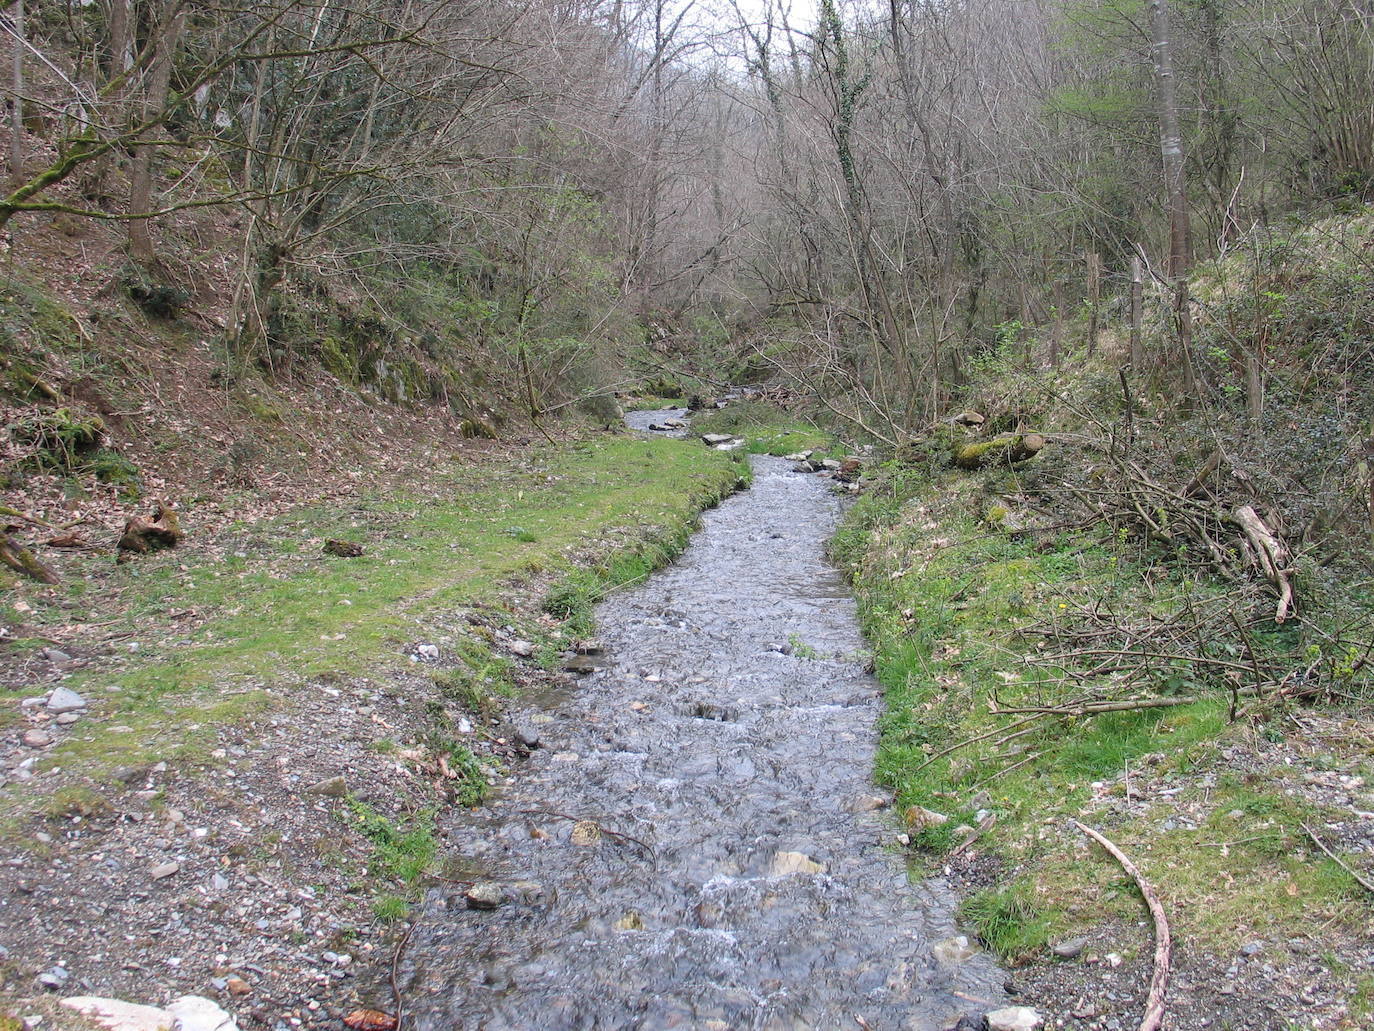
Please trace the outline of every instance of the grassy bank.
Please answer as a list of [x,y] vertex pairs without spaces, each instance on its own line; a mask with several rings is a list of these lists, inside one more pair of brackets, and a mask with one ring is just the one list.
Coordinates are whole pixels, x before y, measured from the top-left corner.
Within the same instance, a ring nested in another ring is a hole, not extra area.
[[[1005,496],[1017,496],[1017,474],[1005,471],[970,474],[890,466],[872,481],[833,542],[833,554],[852,577],[887,699],[876,769],[907,821],[913,858],[922,869],[948,862],[975,828],[984,828],[971,850],[996,859],[998,884],[970,897],[964,911],[987,945],[1012,962],[1045,955],[1046,943],[1114,919],[1133,925],[1143,917],[1139,897],[1118,868],[1066,823],[1070,817],[1098,826],[1132,856],[1161,894],[1185,948],[1221,954],[1255,938],[1278,943],[1322,925],[1328,933],[1367,934],[1371,909],[1353,877],[1317,849],[1304,828],[1319,828],[1336,843],[1368,801],[1369,735],[1356,710],[1263,702],[1236,689],[1251,658],[1290,655],[1297,666],[1310,651],[1300,631],[1268,623],[1246,636],[1254,655],[1203,645],[1186,655],[1141,656],[1129,669],[1107,659],[1130,642],[1112,634],[1126,626],[1145,633],[1242,604],[1231,585],[1213,580],[1135,536],[1092,525],[1010,534],[1003,529]],[[1044,712],[1072,702],[1105,699],[1123,702],[1149,697],[1155,705],[1111,711]]]
[[[476,638],[460,641],[451,619],[456,611],[491,608],[549,655],[586,627],[587,607],[607,585],[631,579],[671,557],[684,544],[699,511],[736,487],[742,468],[728,457],[686,442],[609,437],[590,442],[528,451],[488,464],[434,469],[430,480],[411,491],[370,498],[345,508],[322,506],[299,509],[278,518],[235,526],[218,546],[145,556],[110,573],[104,556],[87,560],[103,577],[97,590],[82,578],[32,598],[33,612],[5,614],[29,627],[34,640],[69,624],[109,616],[107,638],[116,642],[114,657],[72,674],[65,684],[93,699],[93,714],[44,760],[95,775],[129,763],[162,760],[198,761],[218,725],[286,704],[307,681],[402,668],[414,642],[432,640],[476,670],[490,659],[478,626]],[[540,622],[512,596],[551,587],[576,627]],[[365,543],[364,557],[343,560],[321,554],[322,540],[337,537]],[[6,719],[17,720],[20,691],[3,698]],[[32,788],[11,788],[11,805],[34,793]],[[194,534],[193,511],[183,521]]]
[[723,409],[698,414],[693,418],[692,427],[695,433],[732,434],[746,439],[745,452],[780,456],[811,450],[818,457],[843,454],[843,448],[834,434],[769,402],[751,400],[733,401]]

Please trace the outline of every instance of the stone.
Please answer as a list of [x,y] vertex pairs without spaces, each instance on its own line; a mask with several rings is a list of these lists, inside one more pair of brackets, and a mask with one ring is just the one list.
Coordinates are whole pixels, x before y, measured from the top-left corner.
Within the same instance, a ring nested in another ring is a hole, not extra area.
[[416,654],[420,659],[434,661],[439,659],[440,655],[440,651],[437,645],[426,643],[420,643],[416,649]]
[[54,739],[52,735],[44,731],[36,729],[32,729],[25,732],[23,736],[23,743],[27,746],[35,748],[41,748],[46,747],[52,744]]
[[602,835],[599,825],[592,820],[580,820],[575,823],[570,834],[570,841],[572,845],[587,847],[598,844]]
[[862,471],[862,462],[857,459],[849,458],[842,462],[836,472],[836,479],[844,483],[854,483],[860,478]]
[[734,439],[731,435],[725,434],[720,434],[708,433],[701,436],[701,440],[706,444],[712,447],[730,442]]
[[472,885],[464,894],[464,898],[468,907],[475,910],[493,910],[499,907],[504,901],[504,893],[500,885],[491,881],[481,881]]
[[820,464],[824,470],[833,471],[837,471],[841,469],[843,463],[838,460],[832,459],[823,459]]
[[874,795],[860,795],[851,803],[850,811],[856,814],[870,812],[885,808],[890,803],[885,797]]
[[932,951],[937,960],[948,965],[956,965],[967,961],[977,955],[977,949],[971,945],[967,936],[960,935],[940,941],[933,946]]
[[62,713],[58,715],[55,722],[61,726],[69,726],[79,721],[82,715],[79,712],[74,711]]
[[1081,955],[1089,940],[1085,937],[1078,937],[1059,942],[1051,947],[1051,951],[1054,956],[1061,959],[1074,959]]
[[803,853],[792,851],[780,851],[774,855],[769,868],[769,875],[775,877],[793,874],[814,875],[824,873],[826,869],[825,865],[815,861]]
[[62,999],[60,1005],[81,1014],[93,1023],[110,1031],[173,1031],[175,1018],[165,1010],[150,1006],[135,1004],[115,999],[90,996],[79,996]]
[[914,805],[907,808],[903,814],[908,831],[919,831],[927,828],[943,826],[949,822],[950,818],[946,815],[918,805]]
[[1263,951],[1264,946],[1262,942],[1253,941],[1243,945],[1240,949],[1240,955],[1247,957],[1254,957]]
[[515,740],[522,746],[531,750],[539,747],[542,739],[539,730],[533,724],[517,724],[514,730]]
[[641,915],[636,911],[631,910],[624,916],[615,922],[613,926],[615,930],[624,931],[640,931],[644,930],[644,924]]
[[144,765],[117,767],[111,775],[112,779],[127,786],[132,785],[147,778],[151,766]]
[[525,640],[516,640],[509,643],[507,646],[508,651],[517,657],[528,658],[534,655],[535,647],[533,643]]
[[225,988],[232,996],[239,997],[245,996],[252,993],[251,985],[243,979],[236,976],[232,976],[226,979]]
[[178,863],[170,861],[156,865],[150,869],[149,874],[150,878],[154,881],[160,881],[173,876],[180,871],[180,867]]
[[1034,1008],[1019,1006],[1001,1008],[985,1014],[986,1031],[1034,1031],[1043,1025],[1043,1019]]
[[305,793],[334,798],[344,797],[348,792],[345,776],[338,775],[317,782],[304,789]]
[[54,966],[38,975],[37,979],[40,985],[49,990],[60,990],[70,977],[70,972],[63,966]]
[[72,657],[71,655],[59,649],[50,647],[46,647],[40,650],[41,657],[51,662],[58,663],[71,661]]
[[174,1020],[173,1031],[238,1031],[238,1026],[233,1016],[228,1013],[212,1000],[197,996],[182,996],[166,1008]]

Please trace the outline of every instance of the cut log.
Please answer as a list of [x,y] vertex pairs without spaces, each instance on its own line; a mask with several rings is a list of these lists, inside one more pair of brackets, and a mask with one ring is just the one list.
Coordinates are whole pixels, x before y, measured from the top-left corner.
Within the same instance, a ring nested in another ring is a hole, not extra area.
[[1047,443],[1041,434],[1005,434],[986,441],[972,443],[956,444],[953,449],[951,463],[960,469],[973,470],[1000,464],[1016,464],[1033,458]]
[[53,570],[35,557],[30,549],[19,544],[6,534],[0,536],[0,561],[20,573],[45,584],[54,585],[59,584],[59,578]]
[[1292,581],[1294,573],[1288,548],[1267,526],[1251,506],[1245,505],[1235,509],[1231,516],[1244,533],[1253,555],[1254,563],[1262,574],[1275,588],[1279,596],[1274,622],[1281,624],[1285,622],[1293,604],[1293,594]]
[[128,520],[117,545],[119,563],[126,561],[134,555],[176,546],[182,537],[177,512],[156,500],[151,517],[135,516]]

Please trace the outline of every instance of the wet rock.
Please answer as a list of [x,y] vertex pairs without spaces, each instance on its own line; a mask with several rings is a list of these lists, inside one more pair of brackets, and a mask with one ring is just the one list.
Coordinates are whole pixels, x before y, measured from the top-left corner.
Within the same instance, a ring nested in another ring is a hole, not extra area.
[[579,674],[589,674],[596,671],[597,667],[591,656],[574,654],[565,657],[563,664],[564,671]]
[[778,877],[793,874],[814,875],[826,872],[826,866],[815,861],[803,853],[791,851],[780,851],[774,855],[769,870],[770,876]]
[[337,775],[314,783],[305,788],[305,793],[334,798],[343,798],[348,792],[345,776]]
[[806,450],[784,456],[784,460],[796,463],[804,461],[809,459],[814,452],[810,450]]
[[823,468],[823,464],[819,461],[808,459],[799,462],[793,466],[793,472],[806,474],[820,472]]
[[1031,1007],[1007,1007],[989,1012],[985,1015],[986,1031],[1033,1031],[1043,1025],[1043,1018]]
[[870,812],[885,808],[889,804],[889,800],[881,796],[873,795],[861,795],[851,803],[850,811],[854,813],[861,813]]
[[624,916],[615,922],[613,926],[615,930],[624,931],[640,931],[644,930],[644,924],[641,916],[637,911],[631,910]]
[[183,996],[168,1006],[166,1012],[173,1018],[176,1031],[238,1031],[238,1025],[233,1017],[210,999],[197,996]]
[[149,871],[149,876],[152,881],[160,881],[172,877],[180,871],[180,867],[178,863],[170,861],[153,866]]
[[499,907],[504,901],[504,893],[500,885],[491,881],[480,881],[471,886],[464,894],[465,902],[470,909],[479,910],[493,910]]
[[971,945],[967,936],[960,935],[943,940],[935,944],[932,949],[932,953],[939,962],[951,965],[956,965],[967,961],[977,955],[978,950]]
[[598,656],[604,654],[605,649],[603,644],[599,641],[594,640],[576,641],[572,646],[571,650],[576,654],[581,655]]
[[60,1005],[81,1014],[93,1023],[110,1031],[170,1031],[174,1018],[165,1010],[155,1007],[135,1004],[116,999],[90,996],[79,996],[62,999]]
[[598,844],[603,834],[598,824],[590,820],[580,820],[575,823],[570,834],[570,841],[573,845],[586,847]]
[[85,709],[88,703],[80,694],[66,687],[60,686],[55,688],[49,697],[45,707],[48,712],[55,714],[63,714]]
[[41,748],[46,747],[52,744],[54,740],[53,736],[45,731],[36,729],[32,729],[25,732],[22,739],[24,744],[29,747],[36,748]]
[[735,722],[738,718],[738,710],[709,701],[698,701],[690,704],[686,707],[686,714],[694,718],[724,722]]
[[533,643],[525,640],[516,640],[509,643],[507,646],[508,651],[517,657],[528,658],[534,655],[535,651],[535,647]]
[[1061,959],[1075,959],[1082,953],[1089,940],[1085,937],[1076,937],[1056,944],[1050,948],[1054,956]]
[[843,463],[841,461],[833,459],[823,459],[820,464],[824,470],[831,471],[839,471],[842,467]]

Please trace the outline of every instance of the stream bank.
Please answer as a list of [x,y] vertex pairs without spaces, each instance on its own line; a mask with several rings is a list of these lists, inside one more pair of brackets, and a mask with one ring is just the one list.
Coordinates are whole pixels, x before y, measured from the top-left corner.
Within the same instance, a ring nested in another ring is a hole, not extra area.
[[880,701],[845,584],[822,556],[843,504],[817,478],[794,475],[785,461],[755,456],[753,488],[712,510],[680,562],[601,605],[599,669],[569,689],[552,692],[522,718],[535,749],[523,771],[489,806],[456,816],[446,830],[459,856],[449,863],[450,885],[431,892],[405,954],[401,980],[409,1017],[417,1028],[823,1028],[857,1026],[939,1031],[996,1003],[1002,975],[986,956],[955,944],[954,896],[940,879],[911,884],[870,773]]

